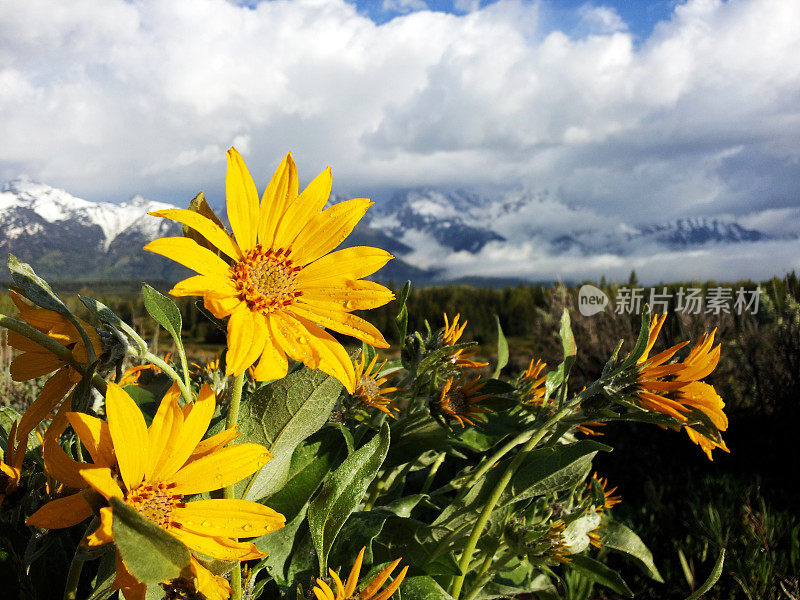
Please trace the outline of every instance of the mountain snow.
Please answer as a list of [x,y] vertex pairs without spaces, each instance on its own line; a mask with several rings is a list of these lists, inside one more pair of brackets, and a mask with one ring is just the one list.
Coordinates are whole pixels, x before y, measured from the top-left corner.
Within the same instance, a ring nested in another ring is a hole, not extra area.
[[148,200],[138,195],[127,202],[116,204],[104,202],[92,202],[75,197],[65,191],[25,178],[19,178],[7,183],[0,192],[0,230],[6,238],[15,239],[23,233],[34,234],[43,229],[40,223],[34,223],[4,227],[10,221],[13,213],[23,213],[30,211],[49,223],[73,221],[82,225],[97,225],[102,231],[103,237],[102,246],[107,252],[115,239],[122,234],[136,232],[150,239],[157,237],[161,229],[162,219],[150,216],[147,212],[175,207],[169,204]]

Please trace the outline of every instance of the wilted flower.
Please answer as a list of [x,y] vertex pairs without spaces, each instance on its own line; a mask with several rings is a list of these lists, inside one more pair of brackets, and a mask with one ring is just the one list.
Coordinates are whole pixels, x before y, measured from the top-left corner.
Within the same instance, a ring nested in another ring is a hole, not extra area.
[[234,237],[208,218],[192,211],[175,209],[158,211],[151,214],[177,221],[201,234],[224,258],[187,237],[160,238],[146,245],[145,249],[167,257],[200,273],[177,284],[170,293],[177,296],[203,296],[206,308],[219,318],[228,317],[227,374],[239,375],[258,361],[252,373],[257,381],[279,379],[287,374],[287,356],[338,378],[352,394],[356,384],[353,365],[342,345],[321,327],[357,338],[375,347],[389,347],[382,335],[372,324],[350,313],[383,305],[395,298],[392,292],[380,284],[360,280],[384,266],[393,256],[380,248],[354,247],[332,252],[345,239],[373,203],[365,199],[353,199],[322,210],[331,195],[331,168],[324,170],[299,194],[297,171],[290,153],[286,156],[268,184],[260,204],[253,179],[239,153],[234,148],[229,149],[226,183],[227,211]]
[[540,360],[531,359],[528,367],[522,376],[523,392],[524,390],[523,402],[535,406],[541,406],[544,400],[546,375],[540,376],[542,372],[546,367],[546,364]]

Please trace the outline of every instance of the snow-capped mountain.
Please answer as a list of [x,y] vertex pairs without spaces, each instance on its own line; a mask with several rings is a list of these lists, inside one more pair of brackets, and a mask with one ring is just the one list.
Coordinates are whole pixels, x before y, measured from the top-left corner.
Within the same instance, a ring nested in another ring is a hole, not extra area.
[[139,196],[121,204],[88,201],[73,196],[67,192],[26,178],[20,178],[7,183],[0,192],[0,259],[5,260],[10,252],[22,259],[34,262],[39,273],[46,277],[55,279],[78,278],[136,278],[140,277],[173,278],[180,271],[161,258],[141,251],[142,246],[156,237],[180,234],[179,226],[165,220],[149,216],[147,212],[173,207],[168,204],[147,200]]
[[[706,218],[684,218],[662,223],[627,223],[584,207],[566,205],[545,192],[515,191],[490,197],[473,192],[424,188],[397,191],[391,199],[371,209],[342,246],[381,246],[397,257],[376,275],[379,280],[400,282],[410,278],[417,283],[439,282],[476,276],[486,280],[494,277],[543,280],[561,278],[578,279],[606,274],[626,277],[632,268],[645,269],[651,260],[661,270],[674,263],[674,278],[691,278],[696,271],[724,257],[736,268],[757,250],[769,258],[777,253],[795,261],[800,252],[800,209],[771,210],[744,216],[741,223],[730,217]],[[189,272],[167,259],[142,251],[142,246],[156,237],[181,234],[177,224],[150,216],[146,212],[172,207],[137,196],[122,204],[87,201],[41,183],[19,178],[5,185],[0,193],[0,261],[10,252],[33,264],[39,273],[49,279],[151,279],[174,280]],[[346,198],[334,194],[329,205]]]

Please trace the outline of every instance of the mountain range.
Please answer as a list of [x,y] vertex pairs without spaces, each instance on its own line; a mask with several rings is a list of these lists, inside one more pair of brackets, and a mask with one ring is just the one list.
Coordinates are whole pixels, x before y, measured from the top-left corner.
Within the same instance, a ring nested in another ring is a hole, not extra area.
[[[545,192],[511,191],[493,197],[466,190],[419,188],[397,191],[389,200],[372,208],[343,246],[368,245],[387,249],[398,257],[377,274],[378,280],[427,283],[479,278],[483,283],[495,277],[518,280],[555,280],[560,274],[553,269],[549,278],[546,264],[563,265],[565,260],[582,261],[601,256],[607,264],[643,256],[715,251],[722,252],[782,240],[797,240],[797,233],[763,231],[729,218],[682,218],[664,223],[628,224],[615,217],[564,204]],[[7,182],[0,193],[0,261],[12,253],[29,263],[44,277],[54,281],[120,279],[176,280],[189,272],[172,262],[141,250],[142,246],[156,237],[181,234],[178,225],[146,214],[172,205],[136,196],[122,204],[87,201],[45,184],[22,178]],[[525,264],[539,264],[538,268],[526,270]],[[345,199],[334,194],[331,203]]]

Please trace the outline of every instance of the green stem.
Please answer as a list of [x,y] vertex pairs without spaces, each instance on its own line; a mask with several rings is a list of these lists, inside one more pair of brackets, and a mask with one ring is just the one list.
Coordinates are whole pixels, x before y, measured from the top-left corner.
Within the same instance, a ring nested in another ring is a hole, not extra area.
[[575,402],[570,402],[567,406],[556,413],[535,433],[514,458],[495,486],[475,524],[459,561],[459,567],[462,574],[455,577],[451,586],[450,594],[454,599],[458,600],[475,550],[479,539],[497,503],[516,472],[526,459],[529,454],[544,437],[552,426],[572,411]]
[[[226,429],[233,427],[237,424],[245,374],[243,372],[234,378],[231,389],[230,394],[228,409],[226,417]],[[231,572],[231,587],[232,589],[231,600],[242,600],[242,588],[241,565],[237,564]],[[231,485],[223,488],[223,497],[226,499],[235,499],[235,486]]]
[[[0,313],[0,325],[8,329],[16,332],[33,341],[45,349],[51,352],[62,361],[72,367],[82,375],[84,375],[86,367],[84,364],[76,360],[70,350],[47,335],[30,326],[29,324],[23,321]],[[105,380],[100,376],[95,374],[92,379],[92,384],[101,394],[105,395],[107,385]]]
[[[63,599],[66,600],[76,600],[82,569],[85,561],[82,555],[82,547],[79,543],[72,560],[67,577]],[[99,520],[96,516],[90,523],[85,532],[84,537],[96,529],[99,523]]]
[[[144,354],[143,358],[158,367],[172,379],[177,383],[185,402],[192,402],[192,395],[188,387],[188,380],[184,381],[180,376],[167,362],[148,350]],[[241,389],[239,389],[239,399],[241,396]],[[238,410],[238,399],[237,401],[237,412]]]
[[446,457],[446,453],[442,452],[436,460],[432,465],[427,476],[420,493],[423,494],[427,494],[439,469],[441,465],[444,461]]

